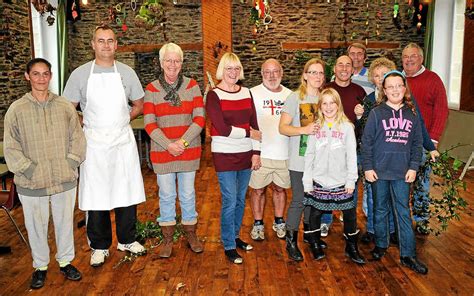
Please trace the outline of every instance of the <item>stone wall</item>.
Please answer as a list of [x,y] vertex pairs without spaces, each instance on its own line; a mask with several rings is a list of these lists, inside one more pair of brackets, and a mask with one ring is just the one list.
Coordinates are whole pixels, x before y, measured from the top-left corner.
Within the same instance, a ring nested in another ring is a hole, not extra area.
[[[123,20],[123,9],[128,16],[125,20],[128,29],[125,33],[117,23],[111,23],[117,34],[119,49],[123,46],[145,44],[162,44],[168,42],[174,42],[178,44],[187,43],[202,43],[201,12],[199,1],[191,1],[179,1],[177,5],[173,5],[171,1],[164,1],[165,18],[162,26],[158,25],[149,30],[135,25],[134,18],[135,13],[131,9],[128,1],[126,6],[122,7],[122,13],[117,15]],[[109,8],[116,5],[117,1],[103,0],[97,0],[81,9],[81,20],[68,24],[69,42],[69,67],[70,71],[90,60],[94,57],[90,42],[94,28],[102,23],[110,23],[109,17]],[[158,49],[147,52],[117,52],[117,60],[125,63],[135,69],[144,87],[156,78],[160,71],[158,56]],[[202,51],[185,51],[183,70],[185,75],[195,78],[202,88],[203,84],[202,73]]]
[[[322,57],[325,61],[329,61],[344,53],[345,48],[299,50],[282,50],[282,42],[318,42],[343,41],[352,42],[351,37],[353,33],[357,34],[354,40],[363,40],[366,29],[366,1],[346,1],[350,4],[346,9],[348,16],[345,36],[342,24],[344,20],[342,9],[346,2],[333,0],[329,2],[325,0],[295,0],[291,1],[275,0],[270,2],[272,22],[268,25],[268,29],[254,35],[252,32],[253,28],[249,21],[251,1],[233,0],[233,50],[240,58],[243,64],[246,78],[244,82],[245,86],[253,86],[261,82],[260,67],[264,60],[271,57],[279,59],[284,67],[284,74],[283,83],[290,88],[297,88],[304,63],[299,60],[298,55],[317,57]],[[400,67],[401,50],[408,42],[415,42],[423,46],[424,34],[418,34],[411,20],[407,18],[406,12],[408,7],[405,1],[400,1],[400,7],[402,30],[397,29],[393,21],[393,1],[384,1],[388,4],[370,4],[369,9],[369,42],[396,42],[401,45],[395,49],[368,49],[368,59],[366,65],[369,65],[371,60],[386,54],[395,58],[396,62]],[[376,22],[378,22],[380,35],[376,36]],[[252,40],[256,45],[256,50],[252,50],[253,45]]]
[[3,138],[3,121],[4,115],[10,104],[29,91],[29,87],[24,77],[26,63],[31,59],[31,52],[29,30],[28,10],[26,1],[14,0],[7,1],[1,0],[0,7],[0,119],[2,123],[0,131]]

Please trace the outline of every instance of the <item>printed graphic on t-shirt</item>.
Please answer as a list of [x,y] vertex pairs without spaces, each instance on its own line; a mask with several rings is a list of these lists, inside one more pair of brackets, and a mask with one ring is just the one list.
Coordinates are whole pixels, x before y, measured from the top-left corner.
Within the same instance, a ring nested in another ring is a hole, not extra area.
[[263,108],[264,110],[268,110],[271,112],[266,112],[266,114],[270,114],[275,116],[279,116],[281,115],[281,111],[283,107],[284,103],[284,101],[277,99],[276,100],[272,99],[266,99],[264,100],[263,101]]
[[[299,105],[300,117],[300,126],[303,127],[311,123],[316,121],[317,115],[317,104],[315,103],[305,103]],[[306,151],[307,145],[308,135],[301,135],[300,139],[299,152],[299,156],[304,156]]]
[[413,122],[411,120],[403,118],[402,110],[400,108],[399,112],[399,116],[397,119],[396,113],[393,109],[392,112],[393,116],[387,120],[385,119],[382,120],[382,124],[385,132],[385,142],[398,143],[405,145],[408,143],[408,139],[413,126]]

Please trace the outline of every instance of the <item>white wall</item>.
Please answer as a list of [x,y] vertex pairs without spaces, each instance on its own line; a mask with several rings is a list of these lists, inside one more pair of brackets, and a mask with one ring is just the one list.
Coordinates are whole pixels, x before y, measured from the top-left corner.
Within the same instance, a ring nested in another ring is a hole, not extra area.
[[[43,18],[35,8],[31,5],[33,39],[34,45],[34,58],[43,58],[49,61],[52,65],[52,73],[53,73],[49,88],[51,92],[58,94],[59,92],[59,77],[58,54],[57,25],[57,21],[54,22],[53,26],[49,26],[46,19],[49,13],[45,13]],[[49,1],[53,6],[57,7],[57,0],[51,0]],[[53,17],[57,18],[56,12]]]
[[462,59],[464,35],[464,20],[465,0],[452,0],[454,1],[437,0],[435,4],[434,29],[432,70],[440,76],[445,85],[447,91],[449,108],[459,110],[460,100],[460,94],[462,67]]

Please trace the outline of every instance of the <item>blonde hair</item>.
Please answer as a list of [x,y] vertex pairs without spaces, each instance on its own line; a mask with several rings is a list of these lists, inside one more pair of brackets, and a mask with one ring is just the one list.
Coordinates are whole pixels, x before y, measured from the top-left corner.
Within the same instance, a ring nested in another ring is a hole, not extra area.
[[323,113],[321,109],[321,106],[324,100],[324,96],[329,97],[335,102],[338,107],[337,113],[336,115],[335,122],[337,126],[345,122],[348,122],[352,124],[345,114],[344,112],[342,103],[341,98],[338,92],[334,89],[329,87],[321,91],[320,95],[320,99],[318,105],[318,109],[317,114],[318,118],[317,120],[321,125],[322,126],[324,124],[325,120]]
[[[322,59],[318,58],[313,58],[309,60],[308,60],[305,65],[302,73],[300,79],[300,84],[297,90],[299,93],[299,98],[300,100],[304,100],[304,99],[307,94],[307,82],[304,78],[304,74],[308,71],[310,66],[314,64],[320,64],[323,69],[323,73],[325,70],[325,63]],[[321,91],[322,87],[323,89],[324,83],[323,83],[320,88]]]
[[170,42],[171,43],[167,43],[162,46],[159,51],[159,60],[162,61],[163,61],[166,54],[169,53],[175,53],[179,55],[182,62],[184,57],[182,49],[177,44]]
[[387,58],[383,57],[380,57],[376,59],[370,64],[370,66],[368,70],[368,79],[373,83],[374,83],[373,76],[375,70],[380,67],[385,67],[389,69],[390,72],[390,70],[394,70],[397,68],[396,67],[395,63]]
[[216,72],[216,79],[221,80],[222,80],[224,71],[225,70],[224,68],[230,64],[236,64],[240,67],[240,71],[239,80],[243,80],[244,78],[244,73],[242,65],[240,61],[240,60],[236,54],[230,52],[226,52],[221,58]]

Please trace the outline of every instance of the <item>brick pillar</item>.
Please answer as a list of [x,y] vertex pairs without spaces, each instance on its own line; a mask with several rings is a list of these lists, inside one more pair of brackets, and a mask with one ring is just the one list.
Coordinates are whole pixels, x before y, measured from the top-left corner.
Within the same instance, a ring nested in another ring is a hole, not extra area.
[[[203,50],[203,66],[204,80],[207,86],[208,81],[206,71],[208,71],[212,76],[215,83],[217,83],[215,76],[218,63],[220,58],[224,52],[232,50],[232,0],[207,0],[201,1],[202,17]],[[216,46],[220,43],[221,47]]]
[[[207,72],[210,73],[215,84],[219,82],[215,79],[215,75],[220,58],[226,52],[232,50],[232,0],[206,0],[201,2],[202,20],[203,60],[203,70],[205,86],[204,85],[203,95],[209,82],[208,81]],[[210,138],[210,124],[208,118],[206,121],[206,138]]]

